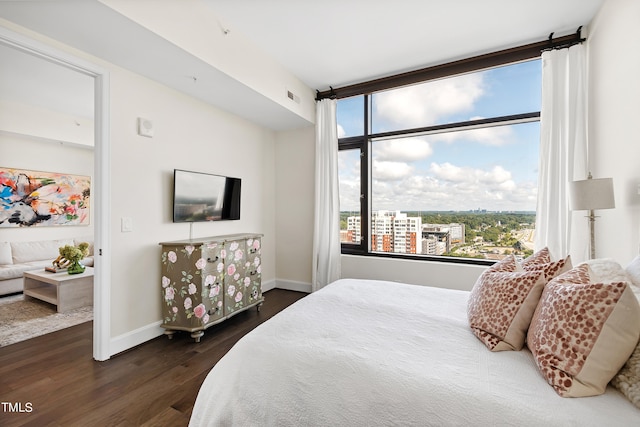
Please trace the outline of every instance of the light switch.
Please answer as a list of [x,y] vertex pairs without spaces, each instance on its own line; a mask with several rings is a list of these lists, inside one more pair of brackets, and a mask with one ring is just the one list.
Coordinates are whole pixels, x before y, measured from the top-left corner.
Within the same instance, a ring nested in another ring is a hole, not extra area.
[[133,221],[131,217],[122,217],[121,220],[121,231],[124,232],[132,232],[133,230]]

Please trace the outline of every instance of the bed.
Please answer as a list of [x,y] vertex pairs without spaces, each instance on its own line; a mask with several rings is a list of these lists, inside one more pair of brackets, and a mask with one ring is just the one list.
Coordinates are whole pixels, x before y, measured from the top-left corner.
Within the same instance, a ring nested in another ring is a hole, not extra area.
[[561,398],[541,375],[529,350],[491,352],[470,330],[467,312],[470,292],[382,281],[341,279],[298,301],[242,338],[209,373],[200,390],[192,414],[190,426],[218,425],[223,426],[442,426],[449,425],[500,426],[504,425],[531,426],[636,426],[640,425],[640,410],[615,388],[608,386],[602,395],[591,397]]

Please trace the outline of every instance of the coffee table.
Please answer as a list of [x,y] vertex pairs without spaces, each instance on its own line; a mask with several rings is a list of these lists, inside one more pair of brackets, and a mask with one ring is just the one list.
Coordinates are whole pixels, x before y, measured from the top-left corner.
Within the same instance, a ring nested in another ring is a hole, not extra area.
[[65,312],[76,308],[93,305],[93,281],[94,269],[91,267],[87,267],[83,273],[71,275],[64,271],[53,273],[42,270],[28,271],[23,274],[24,284],[23,292],[25,296],[35,298],[57,306],[57,312]]

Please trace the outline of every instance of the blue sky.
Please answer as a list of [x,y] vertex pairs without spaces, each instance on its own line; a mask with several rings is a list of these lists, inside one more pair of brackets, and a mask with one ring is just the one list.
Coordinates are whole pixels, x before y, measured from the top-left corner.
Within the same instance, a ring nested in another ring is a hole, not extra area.
[[[539,122],[468,131],[372,142],[372,208],[396,210],[535,210],[539,138]],[[372,98],[372,131],[379,132],[536,111],[540,110],[541,73],[540,61],[537,60],[375,94]],[[353,153],[340,152],[341,210],[356,210],[358,205],[357,157]],[[338,125],[340,136],[353,136],[363,133],[363,97],[357,97],[338,101]]]

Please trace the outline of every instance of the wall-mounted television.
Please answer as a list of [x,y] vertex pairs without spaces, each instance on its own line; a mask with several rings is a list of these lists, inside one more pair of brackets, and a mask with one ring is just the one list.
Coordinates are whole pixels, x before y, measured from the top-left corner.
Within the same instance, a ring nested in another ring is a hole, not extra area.
[[174,169],[173,208],[173,222],[199,222],[225,220],[240,220],[241,183],[241,179],[206,173]]

